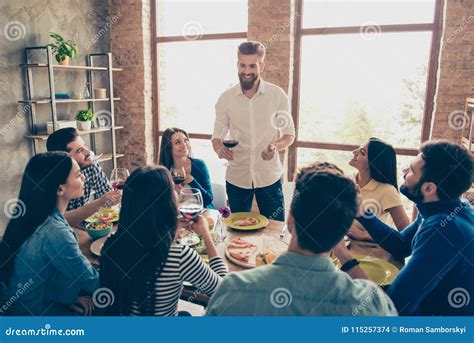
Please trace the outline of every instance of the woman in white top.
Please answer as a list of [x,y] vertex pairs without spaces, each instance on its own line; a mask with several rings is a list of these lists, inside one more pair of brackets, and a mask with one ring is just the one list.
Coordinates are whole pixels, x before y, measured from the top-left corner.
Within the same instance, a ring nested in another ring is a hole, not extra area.
[[177,196],[174,190],[174,185],[169,171],[164,167],[143,167],[134,171],[125,182],[118,231],[106,241],[100,261],[100,274],[101,286],[110,289],[114,296],[114,303],[105,309],[106,315],[122,315],[173,316],[178,315],[177,306],[185,280],[191,283],[201,292],[212,296],[221,279],[228,271],[223,259],[218,256],[216,248],[209,232],[208,222],[200,216],[192,225],[192,229],[203,237],[209,257],[209,266],[205,263],[194,249],[178,244],[174,242],[178,221]]
[[[386,224],[390,225],[394,224],[396,228],[400,231],[409,225],[410,221],[403,207],[398,189],[397,178],[397,167],[396,154],[394,148],[390,145],[376,138],[371,138],[352,153],[353,157],[349,163],[350,165],[358,170],[355,180],[360,189],[362,205],[366,209],[370,209],[373,214]],[[356,219],[348,232],[349,237],[354,240],[373,241],[369,234]]]

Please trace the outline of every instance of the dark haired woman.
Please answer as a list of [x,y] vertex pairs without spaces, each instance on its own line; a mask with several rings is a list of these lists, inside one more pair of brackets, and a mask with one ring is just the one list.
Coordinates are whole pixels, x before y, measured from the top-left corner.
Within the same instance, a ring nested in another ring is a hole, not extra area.
[[164,166],[169,170],[172,168],[184,168],[186,175],[184,183],[175,187],[178,192],[184,186],[189,185],[189,187],[196,188],[200,190],[202,194],[204,206],[208,208],[214,208],[212,204],[213,200],[213,191],[207,166],[203,160],[191,157],[191,148],[187,132],[178,128],[169,128],[164,131],[161,142],[159,163]]
[[[392,146],[376,138],[371,138],[352,153],[353,157],[348,164],[357,169],[356,182],[360,189],[360,193],[363,206],[369,209],[383,222],[391,226],[395,225],[400,232],[411,223],[403,207],[398,190],[397,177],[397,169],[396,152]],[[348,234],[353,239],[357,240],[372,241],[371,237],[359,222],[355,220]]]
[[[29,162],[25,169],[17,204],[11,220],[7,226],[0,251],[0,280],[5,288],[5,301],[9,302],[8,315],[63,315],[72,314],[70,307],[78,298],[81,291],[92,293],[98,287],[99,275],[79,250],[77,239],[74,232],[63,216],[70,200],[82,196],[84,189],[84,178],[77,163],[66,152],[50,152],[34,156]],[[87,305],[81,299],[82,304],[86,313],[90,313],[92,307],[90,301]]]
[[145,167],[135,170],[125,182],[120,218],[117,232],[106,241],[100,261],[101,285],[110,289],[114,295],[114,303],[106,309],[106,315],[140,315],[173,316],[178,315],[177,308],[178,301],[183,288],[183,281],[189,281],[202,292],[212,295],[221,279],[227,272],[227,268],[222,258],[218,256],[216,248],[209,232],[208,222],[200,216],[192,225],[192,229],[203,237],[209,257],[209,266],[204,262],[195,250],[174,242],[178,221],[177,197],[169,171],[160,165],[159,167]]

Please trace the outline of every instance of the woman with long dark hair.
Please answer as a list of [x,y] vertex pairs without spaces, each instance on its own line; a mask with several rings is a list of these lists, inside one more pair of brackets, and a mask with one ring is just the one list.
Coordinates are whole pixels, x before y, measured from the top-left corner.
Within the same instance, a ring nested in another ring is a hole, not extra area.
[[[5,301],[9,304],[8,315],[61,315],[72,314],[70,307],[78,297],[81,291],[92,293],[98,286],[99,277],[97,272],[79,250],[76,235],[63,216],[70,200],[82,196],[84,188],[84,178],[77,163],[66,152],[50,152],[34,156],[26,166],[17,203],[6,229],[0,250],[0,280],[5,288]],[[90,312],[90,305],[86,312]]]
[[169,128],[164,131],[161,142],[159,160],[159,164],[165,166],[169,171],[173,168],[179,169],[184,168],[186,176],[185,180],[182,184],[174,186],[177,191],[188,185],[193,188],[200,189],[203,199],[204,207],[210,208],[214,208],[212,204],[213,200],[213,192],[208,169],[203,160],[191,157],[191,147],[188,133],[184,130],[177,128]]
[[[371,138],[352,153],[353,157],[349,163],[353,167],[357,169],[356,182],[360,189],[361,198],[363,206],[372,211],[374,215],[384,222],[389,225],[395,224],[399,232],[411,223],[403,207],[398,190],[397,175],[397,162],[395,149],[389,144],[377,138]],[[357,240],[372,241],[371,237],[359,222],[355,220],[347,235],[351,238]]]
[[212,295],[222,277],[227,273],[227,268],[222,258],[218,256],[216,248],[209,232],[208,222],[200,216],[192,225],[192,230],[203,237],[209,257],[209,266],[204,262],[195,250],[174,242],[178,223],[177,197],[169,171],[164,166],[154,167],[149,166],[136,169],[126,181],[124,186],[121,211],[117,232],[106,241],[100,260],[101,285],[111,290],[114,295],[114,303],[105,309],[106,315],[146,315],[169,316],[178,315],[177,304],[185,281],[189,281],[202,292]]

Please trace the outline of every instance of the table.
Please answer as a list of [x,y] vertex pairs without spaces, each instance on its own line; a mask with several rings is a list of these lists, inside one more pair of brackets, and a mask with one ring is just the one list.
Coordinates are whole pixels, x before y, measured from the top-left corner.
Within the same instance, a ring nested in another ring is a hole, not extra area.
[[[227,236],[224,242],[218,242],[217,247],[219,255],[225,259],[230,272],[238,272],[246,269],[233,263],[226,258],[225,253],[225,249],[226,243],[236,237],[248,237],[263,236],[268,240],[274,239],[276,241],[280,241],[279,236],[285,226],[285,222],[270,220],[268,225],[263,229],[252,231],[238,231],[227,227]],[[403,265],[403,263],[394,259],[389,253],[378,246],[374,245],[350,243],[349,250],[355,254],[376,257],[388,261],[400,269]],[[78,238],[80,250],[93,265],[99,267],[98,257],[91,253],[90,247],[93,241],[85,231],[80,229],[74,229]],[[193,299],[193,302],[205,305],[208,300],[207,296],[195,291],[196,290],[188,286],[184,288],[181,298],[186,300]],[[210,217],[217,223],[218,210],[208,210],[204,215]],[[290,234],[287,230],[282,240],[285,247],[288,244],[291,238]],[[118,228],[114,225],[113,232]]]

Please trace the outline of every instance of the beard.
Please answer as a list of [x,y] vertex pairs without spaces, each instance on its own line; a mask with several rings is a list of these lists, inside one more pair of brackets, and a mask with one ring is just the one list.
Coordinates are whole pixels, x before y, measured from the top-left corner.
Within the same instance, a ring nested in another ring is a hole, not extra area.
[[249,90],[253,87],[258,78],[257,79],[257,75],[253,74],[252,73],[253,77],[251,80],[247,80],[243,79],[243,75],[242,73],[238,75],[241,86],[244,91]]
[[420,179],[414,186],[410,187],[408,187],[405,183],[400,186],[400,192],[404,195],[410,200],[416,204],[422,203],[424,199],[423,195],[421,191],[422,183],[423,183]]

